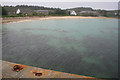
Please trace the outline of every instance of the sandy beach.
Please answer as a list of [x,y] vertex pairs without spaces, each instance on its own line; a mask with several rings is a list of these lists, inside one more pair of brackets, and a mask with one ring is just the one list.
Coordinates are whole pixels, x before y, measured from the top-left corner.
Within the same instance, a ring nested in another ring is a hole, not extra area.
[[75,16],[51,16],[47,17],[13,17],[1,18],[2,22],[2,24],[9,23],[23,22],[28,21],[37,20],[41,20],[54,19],[77,19],[75,18],[79,19],[77,18],[82,19],[88,19],[97,18],[106,19],[110,19],[112,18],[102,17],[89,17]]

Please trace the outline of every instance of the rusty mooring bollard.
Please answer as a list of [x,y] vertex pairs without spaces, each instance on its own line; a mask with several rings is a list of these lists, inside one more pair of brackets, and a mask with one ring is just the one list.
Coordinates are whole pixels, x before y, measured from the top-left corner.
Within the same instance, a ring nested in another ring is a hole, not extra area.
[[42,73],[40,73],[33,71],[33,74],[36,76],[42,76]]
[[13,66],[13,71],[19,72],[19,71],[23,69],[24,68],[20,65],[17,65]]

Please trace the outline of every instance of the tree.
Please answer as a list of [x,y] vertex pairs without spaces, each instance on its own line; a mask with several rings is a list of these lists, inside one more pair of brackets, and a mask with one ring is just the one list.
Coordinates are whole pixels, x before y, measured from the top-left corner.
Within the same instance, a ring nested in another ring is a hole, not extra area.
[[2,15],[7,15],[7,12],[3,6],[2,9]]
[[66,10],[56,9],[55,14],[60,15],[66,15]]
[[69,10],[68,14],[70,15],[71,12]]

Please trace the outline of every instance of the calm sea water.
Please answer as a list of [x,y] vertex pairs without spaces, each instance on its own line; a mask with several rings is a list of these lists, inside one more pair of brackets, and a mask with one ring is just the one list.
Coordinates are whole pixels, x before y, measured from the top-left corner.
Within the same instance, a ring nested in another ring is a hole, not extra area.
[[43,20],[31,21],[27,22],[15,23],[3,24],[3,60],[29,65],[44,68],[71,73],[85,75],[102,78],[113,78],[117,77],[118,65],[118,20],[116,19],[59,19],[57,20]]

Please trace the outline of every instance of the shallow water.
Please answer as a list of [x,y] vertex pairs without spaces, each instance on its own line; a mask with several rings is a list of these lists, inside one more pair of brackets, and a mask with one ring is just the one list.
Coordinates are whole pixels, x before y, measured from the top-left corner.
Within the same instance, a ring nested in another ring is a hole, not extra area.
[[85,75],[102,78],[113,78],[117,77],[118,63],[118,20],[116,19],[59,19],[57,20],[41,20],[17,23],[15,23],[3,24],[3,60],[5,60],[18,63],[45,68],[66,72]]

